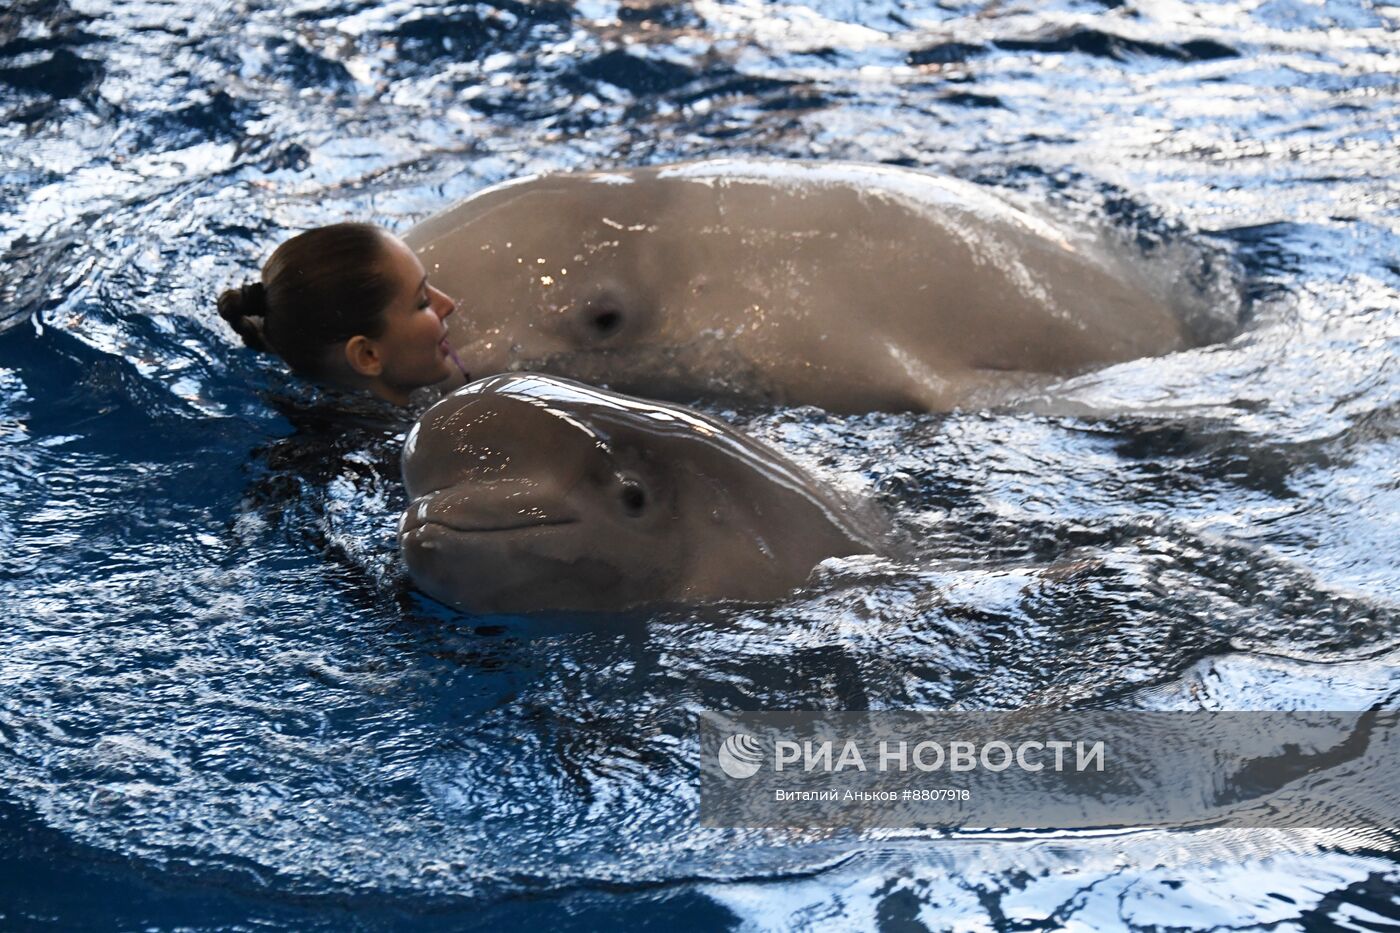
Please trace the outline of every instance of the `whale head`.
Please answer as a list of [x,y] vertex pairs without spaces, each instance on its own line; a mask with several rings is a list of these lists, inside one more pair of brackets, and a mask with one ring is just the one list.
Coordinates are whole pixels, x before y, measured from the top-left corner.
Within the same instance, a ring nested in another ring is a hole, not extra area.
[[666,331],[665,307],[675,302],[676,263],[666,261],[657,244],[667,241],[646,218],[657,209],[650,193],[629,182],[623,197],[614,189],[626,179],[612,183],[570,175],[520,179],[482,191],[448,213],[420,225],[405,235],[430,275],[463,289],[463,306],[472,312],[454,325],[452,340],[471,373],[542,369],[576,378],[590,378],[595,360],[675,342]]
[[426,594],[467,611],[612,610],[650,603],[777,599],[802,583],[823,558],[873,551],[879,532],[864,507],[847,503],[772,450],[689,408],[643,400],[540,374],[508,374],[476,381],[433,405],[407,435],[402,472],[410,500],[398,527],[408,573]]

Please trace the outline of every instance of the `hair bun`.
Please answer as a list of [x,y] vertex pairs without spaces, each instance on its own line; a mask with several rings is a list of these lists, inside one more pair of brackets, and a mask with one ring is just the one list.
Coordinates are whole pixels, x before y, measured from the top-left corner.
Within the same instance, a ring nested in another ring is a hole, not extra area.
[[256,281],[237,288],[224,291],[216,301],[219,314],[240,336],[248,347],[260,351],[268,351],[269,347],[263,334],[263,321],[267,312],[266,290],[262,283]]
[[256,281],[243,285],[239,290],[242,307],[242,314],[249,317],[256,317],[261,318],[266,316],[267,307],[266,300],[266,289],[260,281]]

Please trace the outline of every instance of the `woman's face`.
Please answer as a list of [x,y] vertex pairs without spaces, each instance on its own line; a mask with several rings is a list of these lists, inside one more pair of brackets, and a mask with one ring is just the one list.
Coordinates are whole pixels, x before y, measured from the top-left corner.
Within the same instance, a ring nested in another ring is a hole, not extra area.
[[379,354],[382,367],[380,378],[389,388],[405,391],[443,381],[453,372],[446,343],[447,331],[445,319],[457,309],[454,299],[429,284],[423,266],[412,251],[397,237],[386,235],[386,271],[396,284],[395,295],[384,312],[385,330],[373,342]]

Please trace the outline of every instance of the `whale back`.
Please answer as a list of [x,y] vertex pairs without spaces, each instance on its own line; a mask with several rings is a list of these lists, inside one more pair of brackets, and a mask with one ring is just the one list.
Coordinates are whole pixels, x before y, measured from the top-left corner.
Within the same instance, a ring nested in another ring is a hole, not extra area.
[[536,369],[656,397],[683,399],[719,395],[849,410],[952,407],[988,384],[1015,383],[1020,374],[1066,375],[1115,362],[1173,351],[1188,344],[1178,315],[1086,232],[1065,230],[965,181],[905,169],[850,163],[719,160],[621,171],[542,176],[487,189],[426,220],[406,235],[437,284],[462,301],[462,312],[450,320],[454,344],[473,373]]

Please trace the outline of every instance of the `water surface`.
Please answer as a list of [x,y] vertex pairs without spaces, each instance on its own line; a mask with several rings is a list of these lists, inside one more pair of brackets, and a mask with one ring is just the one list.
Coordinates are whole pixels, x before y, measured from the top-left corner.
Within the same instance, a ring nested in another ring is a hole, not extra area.
[[[0,600],[0,926],[175,929],[438,929],[548,921],[564,928],[1194,929],[1370,930],[1399,921],[1395,833],[1238,831],[990,834],[728,832],[696,825],[695,709],[940,708],[1362,709],[1394,705],[1399,688],[1400,220],[1398,8],[1361,2],[700,2],[663,4],[38,2],[0,12],[0,327]],[[406,423],[371,405],[350,414],[238,345],[213,312],[216,291],[244,280],[278,240],[307,226],[360,217],[400,230],[456,197],[526,172],[636,165],[733,154],[873,161],[943,171],[1113,232],[1167,283],[1244,294],[1217,344],[1080,377],[1010,410],[838,417],[814,409],[716,410],[839,486],[878,497],[917,545],[902,561],[836,561],[783,605],[637,613],[609,621],[458,617],[411,592],[395,555],[396,455]]]

